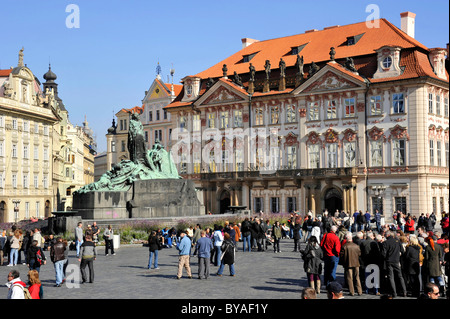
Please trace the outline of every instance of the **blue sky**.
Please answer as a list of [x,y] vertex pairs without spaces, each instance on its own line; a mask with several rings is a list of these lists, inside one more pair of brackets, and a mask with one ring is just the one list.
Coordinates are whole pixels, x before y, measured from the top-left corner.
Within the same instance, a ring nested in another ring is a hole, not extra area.
[[[0,69],[16,66],[20,48],[24,47],[24,62],[42,82],[50,60],[53,71],[58,75],[59,94],[68,109],[71,123],[81,125],[86,116],[97,137],[99,152],[106,150],[106,130],[111,124],[113,114],[122,108],[140,106],[145,92],[155,78],[157,62],[161,67],[163,80],[167,80],[172,64],[175,70],[174,83],[179,83],[184,76],[199,73],[241,49],[241,38],[245,37],[262,40],[298,34],[311,29],[322,29],[328,26],[343,25],[365,21],[370,12],[365,12],[368,4],[377,4],[381,16],[400,28],[400,13],[406,11],[416,12],[415,38],[428,47],[445,47],[449,39],[449,4],[447,0],[420,1],[366,1],[322,0],[318,1],[282,0],[210,1],[96,0],[44,0],[0,0],[0,9],[2,29],[2,43],[0,47]],[[66,28],[66,18],[71,14],[65,11],[68,4],[76,4],[80,11],[80,28]]]

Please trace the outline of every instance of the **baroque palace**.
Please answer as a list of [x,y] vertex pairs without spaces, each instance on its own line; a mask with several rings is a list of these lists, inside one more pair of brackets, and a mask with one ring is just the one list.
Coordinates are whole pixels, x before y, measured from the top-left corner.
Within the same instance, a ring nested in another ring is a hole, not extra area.
[[24,63],[23,47],[19,53],[19,60],[16,67],[0,71],[0,222],[15,222],[26,219],[50,217],[52,211],[70,210],[72,203],[72,192],[84,185],[94,181],[94,157],[96,146],[92,131],[85,120],[82,127],[71,124],[69,120],[69,114],[62,100],[58,95],[58,85],[55,81],[57,77],[50,67],[43,77],[45,81],[42,85],[38,79]]
[[253,212],[323,212],[367,210],[372,213],[377,209],[385,214],[388,223],[394,210],[415,214],[449,211],[449,163],[448,48],[428,48],[414,38],[415,13],[405,12],[400,15],[401,28],[384,19],[306,31],[302,34],[261,41],[243,38],[241,50],[198,74],[186,76],[182,79],[183,88],[174,100],[163,109],[170,113],[173,133],[169,147],[183,177],[194,180],[207,212],[224,213],[231,206],[245,206]]

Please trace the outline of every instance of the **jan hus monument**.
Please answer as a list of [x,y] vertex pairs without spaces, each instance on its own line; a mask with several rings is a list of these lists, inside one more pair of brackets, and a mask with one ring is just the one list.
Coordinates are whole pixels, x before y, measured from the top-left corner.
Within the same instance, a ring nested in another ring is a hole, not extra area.
[[114,165],[111,170],[102,175],[98,181],[84,186],[73,194],[73,210],[84,219],[142,218],[163,217],[195,216],[205,214],[204,207],[198,199],[193,181],[180,178],[170,152],[166,151],[157,140],[149,151],[145,143],[143,126],[137,113],[133,113],[130,120],[128,136],[128,149],[130,158]]

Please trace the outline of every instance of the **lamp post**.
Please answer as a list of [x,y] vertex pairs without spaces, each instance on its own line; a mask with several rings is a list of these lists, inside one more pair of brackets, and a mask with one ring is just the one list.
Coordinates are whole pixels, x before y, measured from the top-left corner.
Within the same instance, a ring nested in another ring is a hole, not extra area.
[[21,201],[20,199],[13,199],[12,202],[14,205],[14,218],[16,224],[18,221],[19,209],[19,205]]

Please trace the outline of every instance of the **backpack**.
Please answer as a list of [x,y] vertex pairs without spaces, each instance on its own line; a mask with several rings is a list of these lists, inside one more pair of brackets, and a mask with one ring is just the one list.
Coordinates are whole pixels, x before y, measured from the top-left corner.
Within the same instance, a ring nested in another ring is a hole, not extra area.
[[31,295],[27,287],[26,289],[24,286],[23,291],[24,289],[24,295],[25,299],[32,299]]
[[44,264],[43,263],[43,259],[41,254],[41,250],[39,249],[36,253],[36,262],[40,265]]
[[22,288],[24,293],[24,299],[32,299],[31,295],[28,289],[29,288],[24,287],[25,283],[21,282],[23,283],[23,285],[18,283],[17,281],[13,286],[18,286]]

